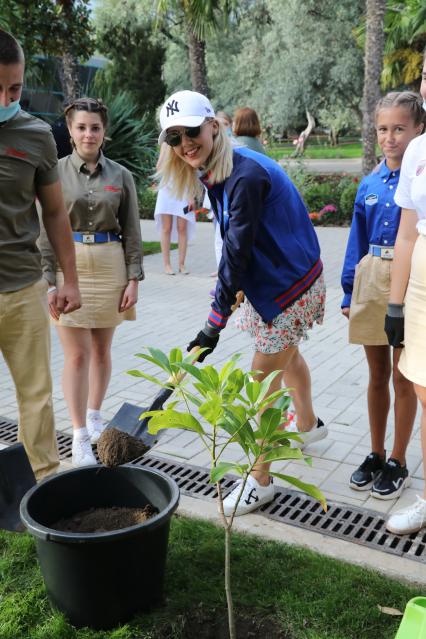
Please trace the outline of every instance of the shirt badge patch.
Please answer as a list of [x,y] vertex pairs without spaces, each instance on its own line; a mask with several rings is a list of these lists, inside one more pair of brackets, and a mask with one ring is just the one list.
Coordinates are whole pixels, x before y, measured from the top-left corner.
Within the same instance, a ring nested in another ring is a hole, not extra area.
[[113,186],[114,185],[105,185],[104,188],[105,191],[116,192],[120,192],[121,190],[121,188]]
[[423,163],[417,166],[416,171],[416,176],[419,176],[423,171],[426,165],[426,162],[423,162]]
[[8,147],[5,151],[6,155],[18,158],[27,158],[28,156],[27,152],[21,151],[12,147]]
[[365,198],[365,204],[371,206],[377,204],[378,200],[379,199],[377,194],[371,193],[372,194],[368,194]]

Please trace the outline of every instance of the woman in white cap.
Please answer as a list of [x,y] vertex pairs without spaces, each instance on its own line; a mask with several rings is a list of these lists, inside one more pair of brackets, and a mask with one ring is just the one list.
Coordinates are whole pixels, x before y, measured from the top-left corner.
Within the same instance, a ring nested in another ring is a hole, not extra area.
[[[163,184],[172,184],[175,197],[200,195],[206,187],[223,239],[222,257],[219,266],[215,297],[205,325],[188,347],[188,351],[196,345],[212,350],[216,347],[221,330],[225,328],[237,290],[242,289],[247,297],[238,326],[254,336],[255,348],[252,369],[262,371],[262,379],[274,370],[283,370],[284,383],[291,388],[302,446],[321,439],[327,435],[327,429],[315,413],[312,405],[310,372],[297,346],[315,322],[322,323],[324,309],[325,293],[319,244],[305,206],[298,192],[281,167],[268,157],[242,147],[233,148],[224,128],[216,117],[212,106],[206,96],[190,91],[181,91],[172,95],[164,104],[160,113],[161,131],[159,142],[169,145],[160,170]],[[269,476],[269,464],[261,464],[248,479],[235,514],[242,515],[273,499],[274,489]],[[224,501],[225,514],[232,513],[240,491],[238,485]],[[274,392],[280,385],[281,380],[276,378],[269,391]],[[203,362],[206,351],[198,359]]]

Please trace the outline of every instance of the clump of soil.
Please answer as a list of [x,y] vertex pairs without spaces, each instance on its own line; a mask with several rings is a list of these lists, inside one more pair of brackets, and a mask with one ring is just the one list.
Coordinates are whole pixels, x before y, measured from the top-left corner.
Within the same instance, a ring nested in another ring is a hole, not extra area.
[[106,507],[92,508],[79,512],[68,518],[63,518],[50,526],[54,529],[65,532],[76,533],[85,533],[104,532],[116,530],[128,527],[142,523],[154,516],[159,511],[149,504],[142,508],[124,507],[111,506],[113,507]]
[[[205,609],[203,605],[183,616],[174,621],[172,625],[167,625],[158,630],[154,639],[169,639],[173,637],[181,639],[219,639],[229,639],[227,609]],[[262,616],[258,611],[253,614],[236,614],[236,634],[239,639],[294,639],[293,635],[283,629],[274,618]]]
[[107,428],[102,433],[97,443],[97,451],[100,462],[108,467],[113,467],[124,464],[144,455],[150,449],[141,440],[115,428]]

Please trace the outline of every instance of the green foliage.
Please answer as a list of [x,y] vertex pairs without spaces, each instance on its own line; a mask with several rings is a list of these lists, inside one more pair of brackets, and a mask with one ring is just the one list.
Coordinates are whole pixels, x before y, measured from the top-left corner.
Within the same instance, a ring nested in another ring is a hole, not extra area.
[[351,180],[342,190],[340,196],[339,209],[340,207],[341,216],[349,223],[352,219],[353,211],[356,194],[359,186],[359,183],[353,180]]
[[154,214],[157,196],[157,192],[150,186],[146,187],[140,188],[138,192],[139,210],[141,220],[142,219],[154,219]]
[[122,92],[114,95],[106,93],[99,95],[108,107],[109,121],[105,151],[107,157],[121,164],[133,173],[138,190],[150,183],[150,179],[155,165],[157,153],[157,145],[154,132],[149,124],[147,116],[137,117],[137,107],[129,93]]
[[111,92],[128,91],[137,105],[137,111],[139,116],[148,111],[154,125],[154,113],[156,108],[163,100],[165,96],[165,85],[162,79],[162,69],[165,58],[165,50],[164,46],[154,31],[153,19],[148,10],[142,11],[140,0],[128,0],[124,6],[122,1],[110,0],[98,6],[95,14],[96,18],[96,34],[98,50],[106,56],[110,62],[106,68],[97,73],[95,82],[97,87],[107,86]]
[[309,212],[319,211],[328,204],[332,204],[334,205],[338,204],[338,200],[336,196],[336,191],[331,181],[325,181],[320,183],[314,182],[302,191],[302,195]]
[[55,2],[51,0],[39,0],[32,2],[25,0],[0,0],[0,27],[9,30],[20,42],[24,50],[28,66],[33,55],[42,53],[46,55],[61,56],[65,49],[81,60],[87,59],[94,51],[93,29],[90,18],[89,0],[59,0]]
[[[198,357],[200,352],[184,357],[179,349],[173,349],[168,356],[158,349],[148,348],[148,353],[141,353],[137,355],[155,365],[168,375],[169,379],[163,385],[156,376],[148,375],[142,371],[130,371],[131,375],[139,376],[167,387],[172,383],[175,388],[175,394],[183,404],[184,410],[178,410],[176,401],[164,409],[144,413],[144,417],[150,416],[149,431],[154,434],[165,428],[182,428],[198,434],[211,457],[211,482],[217,482],[228,472],[234,472],[245,480],[264,454],[272,460],[305,459],[300,449],[290,447],[290,439],[298,439],[298,435],[279,428],[285,420],[290,400],[288,389],[281,389],[269,395],[270,382],[282,372],[276,370],[261,381],[255,378],[254,372],[245,373],[236,366],[239,355],[234,356],[220,371],[210,365],[199,367],[193,364],[194,358]],[[230,444],[238,444],[246,456],[246,463],[240,464],[222,461],[222,456]],[[308,484],[298,484],[299,488],[318,499],[325,509],[325,499],[315,486]],[[190,377],[183,380],[183,371]],[[227,524],[232,525],[233,514]],[[218,492],[221,500],[220,486]]]

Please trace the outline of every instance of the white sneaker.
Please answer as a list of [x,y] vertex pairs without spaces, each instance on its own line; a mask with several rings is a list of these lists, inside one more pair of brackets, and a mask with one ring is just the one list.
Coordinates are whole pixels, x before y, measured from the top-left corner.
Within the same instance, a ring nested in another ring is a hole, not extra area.
[[86,425],[90,438],[91,444],[96,444],[98,441],[102,433],[106,429],[107,424],[103,422],[102,418],[98,417],[89,417],[89,415],[86,419]]
[[409,534],[417,532],[422,528],[426,526],[426,500],[416,495],[416,502],[406,508],[392,514],[391,515],[386,524],[387,530],[395,534]]
[[291,447],[303,449],[310,444],[323,439],[328,435],[328,429],[324,424],[321,419],[317,418],[317,425],[313,427],[310,431],[303,432],[298,430],[297,425],[294,421],[290,423],[290,425],[285,429],[289,432],[297,433],[303,441],[299,442],[291,439]]
[[72,465],[75,467],[81,467],[91,465],[97,465],[97,461],[93,453],[91,445],[89,438],[77,439],[74,435],[72,445]]
[[[263,486],[259,484],[255,478],[250,475],[247,480],[236,510],[235,516],[244,515],[256,509],[262,505],[270,502],[274,497],[274,486],[271,480],[268,486]],[[242,480],[239,480],[233,489],[224,500],[223,504],[224,510],[224,514],[228,516],[232,515],[236,503],[241,491]]]

